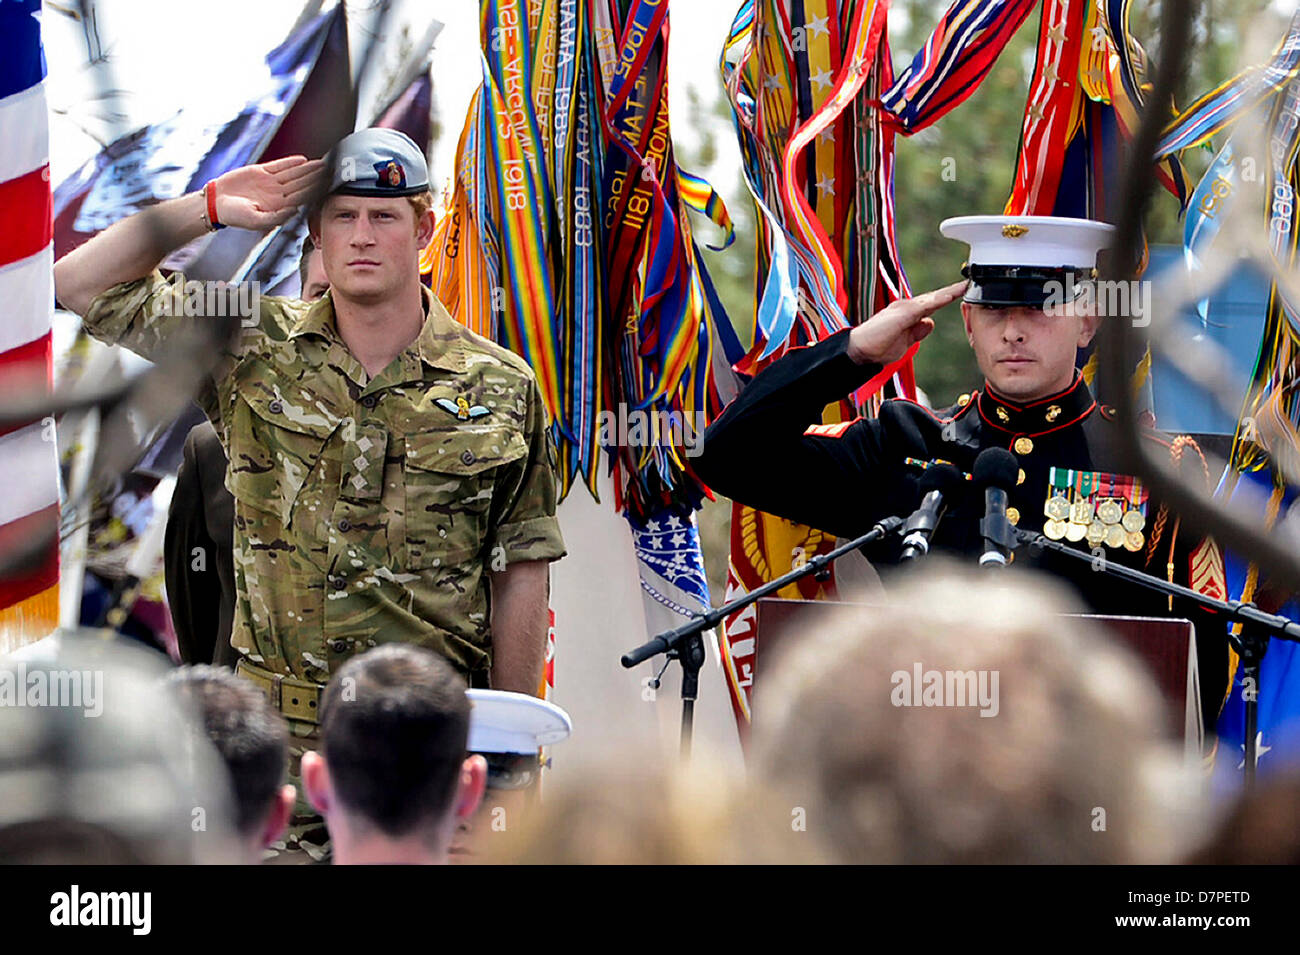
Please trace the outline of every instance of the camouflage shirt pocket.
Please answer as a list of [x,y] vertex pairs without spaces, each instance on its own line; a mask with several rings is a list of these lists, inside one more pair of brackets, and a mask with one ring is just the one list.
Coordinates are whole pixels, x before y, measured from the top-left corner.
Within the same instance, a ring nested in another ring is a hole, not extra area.
[[526,455],[527,448],[521,434],[511,427],[469,425],[458,428],[412,434],[406,437],[405,480],[406,569],[415,570],[446,566],[477,559],[491,533],[489,514],[499,468]]
[[237,500],[248,506],[275,514],[285,528],[290,527],[295,504],[310,474],[319,464],[325,446],[341,420],[323,409],[301,385],[284,378],[269,369],[258,369],[241,377],[231,410],[229,489]]

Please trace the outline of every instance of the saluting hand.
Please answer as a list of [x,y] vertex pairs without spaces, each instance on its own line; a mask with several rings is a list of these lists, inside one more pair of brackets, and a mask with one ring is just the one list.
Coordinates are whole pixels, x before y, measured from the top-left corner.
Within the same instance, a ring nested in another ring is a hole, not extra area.
[[911,345],[924,339],[934,330],[933,312],[961,298],[969,282],[964,280],[942,288],[909,298],[895,301],[850,332],[848,354],[857,364],[874,363],[886,365],[902,357]]
[[218,220],[225,225],[261,231],[283,224],[291,217],[300,205],[307,201],[323,177],[324,159],[309,160],[299,155],[234,169],[224,174],[215,181]]

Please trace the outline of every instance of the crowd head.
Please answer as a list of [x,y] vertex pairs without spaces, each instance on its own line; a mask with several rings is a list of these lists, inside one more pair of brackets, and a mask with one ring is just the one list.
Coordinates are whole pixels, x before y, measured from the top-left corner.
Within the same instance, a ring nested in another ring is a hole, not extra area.
[[[731,778],[702,756],[689,767],[639,757],[574,772],[497,835],[482,834],[464,861],[544,863],[1098,863],[1287,861],[1295,858],[1295,780],[1262,789],[1208,838],[1198,782],[1189,776],[1167,734],[1161,693],[1133,658],[1083,617],[1064,615],[1075,606],[1059,586],[1012,572],[991,575],[931,561],[924,576],[900,576],[886,599],[835,626],[803,634],[767,668],[755,694],[747,776]],[[165,663],[146,650],[66,637],[55,657],[0,666],[0,679],[56,682],[60,674],[85,673],[91,689],[75,705],[0,706],[0,860],[118,862],[254,861],[284,830],[295,794],[284,782],[290,740],[285,723],[255,687],[230,672],[200,665],[160,678]],[[303,754],[300,773],[308,798],[327,821],[335,863],[441,863],[483,799],[488,767],[482,756],[467,754],[472,705],[463,680],[443,658],[417,647],[389,643],[349,660],[333,677],[321,701],[320,750]]]
[[324,695],[321,710],[322,748],[303,757],[302,778],[311,802],[326,820],[334,847],[335,860],[342,863],[371,861],[416,862],[444,860],[459,822],[472,816],[482,797],[487,773],[484,758],[466,754],[470,715],[465,682],[446,661],[431,652],[407,645],[388,644],[349,660],[332,679]]
[[0,705],[0,862],[155,864],[238,861],[229,788],[220,759],[190,716],[161,685],[168,663],[162,656],[133,643],[67,633],[44,652],[0,660],[0,682],[6,705]]
[[[806,809],[808,830],[839,861],[891,863],[1084,863],[1157,861],[1178,851],[1177,834],[1164,828],[1172,818],[1166,783],[1178,785],[1177,760],[1165,742],[1161,695],[1130,655],[1084,619],[1060,615],[1076,607],[1060,586],[1016,574],[990,575],[930,561],[925,576],[900,580],[884,605],[863,610],[850,624],[809,635],[771,667],[767,682],[756,690],[753,763],[756,780]],[[1187,784],[1179,795],[1193,796],[1197,787]]]
[[263,849],[281,838],[289,819],[295,799],[295,787],[284,784],[289,752],[287,725],[258,689],[229,670],[203,665],[177,669],[168,679],[168,685],[202,728],[224,762],[233,792],[235,829],[246,861],[259,861]]

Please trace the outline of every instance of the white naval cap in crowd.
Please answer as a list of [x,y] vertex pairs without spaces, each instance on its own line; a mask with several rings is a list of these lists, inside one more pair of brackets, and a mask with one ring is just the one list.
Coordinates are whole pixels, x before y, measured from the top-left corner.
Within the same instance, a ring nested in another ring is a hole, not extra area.
[[561,707],[527,694],[496,690],[472,688],[466,691],[471,705],[468,751],[472,753],[507,753],[536,755],[540,747],[562,741],[572,733],[571,718]]

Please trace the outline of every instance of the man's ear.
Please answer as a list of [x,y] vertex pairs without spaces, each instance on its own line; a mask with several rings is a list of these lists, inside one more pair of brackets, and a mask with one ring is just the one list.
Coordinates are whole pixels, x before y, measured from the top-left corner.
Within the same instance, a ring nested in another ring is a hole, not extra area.
[[431,240],[436,229],[436,220],[433,212],[429,209],[422,217],[417,229],[417,240],[422,249],[428,245]]
[[1077,348],[1084,348],[1089,345],[1099,329],[1100,317],[1096,308],[1092,306],[1080,307],[1076,304],[1080,322],[1079,334],[1077,341]]
[[968,338],[968,342],[973,348],[974,344],[972,329],[971,316],[971,305],[963,300],[960,307],[964,326]]
[[332,795],[328,767],[323,754],[314,751],[304,753],[301,762],[301,776],[306,796],[313,807],[323,816],[327,816],[332,810]]
[[468,819],[474,814],[482,800],[486,788],[487,770],[487,762],[483,756],[475,754],[466,758],[462,764],[459,782],[454,804],[454,812],[457,819]]
[[296,788],[292,785],[284,785],[273,795],[265,820],[260,844],[264,848],[280,840],[287,828],[296,797]]

